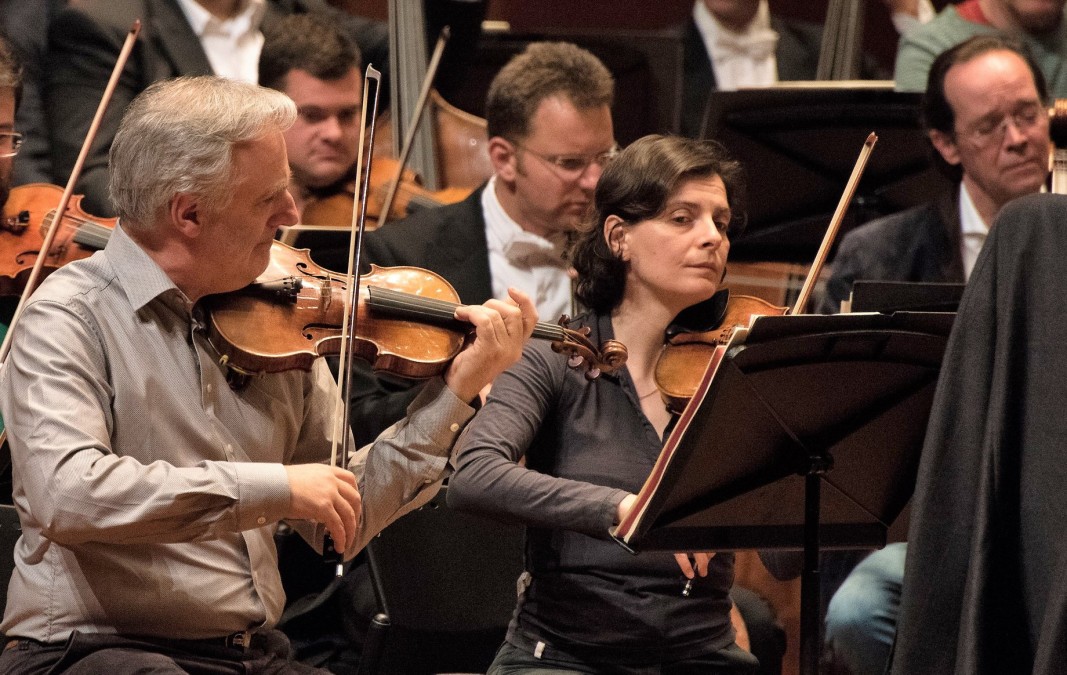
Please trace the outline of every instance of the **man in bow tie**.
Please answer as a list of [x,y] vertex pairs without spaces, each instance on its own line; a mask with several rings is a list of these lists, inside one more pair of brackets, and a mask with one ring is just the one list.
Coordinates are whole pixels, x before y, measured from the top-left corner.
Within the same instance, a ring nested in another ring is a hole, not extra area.
[[[740,88],[772,86],[780,81],[815,80],[821,46],[822,26],[772,15],[767,0],[696,0],[691,18],[683,29],[683,89],[682,134],[691,137],[700,136],[709,94],[714,91],[732,91]],[[906,9],[902,0],[888,0],[896,24],[898,14],[915,14],[922,17],[927,0],[916,0],[914,10]],[[879,75],[876,68],[865,62],[862,69],[863,76],[868,78]]]
[[[494,174],[486,184],[460,203],[424,211],[367,234],[363,256],[366,261],[383,266],[412,265],[433,270],[451,282],[465,304],[479,302],[505,293],[508,285],[527,290],[545,321],[553,321],[563,314],[573,314],[570,270],[562,255],[568,238],[585,214],[603,169],[617,151],[611,118],[614,84],[611,74],[597,58],[585,50],[568,43],[535,43],[510,61],[492,81],[487,99],[488,151]],[[388,382],[365,370],[355,384],[352,417],[370,425],[356,435],[380,431],[401,417],[419,388],[407,383]],[[348,261],[334,260],[324,252],[318,262],[331,269],[344,269]]]

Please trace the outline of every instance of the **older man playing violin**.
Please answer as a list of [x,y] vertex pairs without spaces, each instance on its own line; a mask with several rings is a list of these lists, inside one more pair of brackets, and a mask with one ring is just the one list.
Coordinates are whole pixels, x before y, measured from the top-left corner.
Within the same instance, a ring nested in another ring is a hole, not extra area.
[[231,388],[204,331],[203,296],[239,290],[257,278],[270,259],[276,229],[296,221],[283,135],[296,116],[295,105],[281,93],[211,76],[156,83],[127,109],[111,151],[111,194],[122,220],[103,252],[53,273],[32,297],[15,332],[10,355],[0,373],[0,407],[9,426],[14,469],[14,496],[22,527],[1,631],[9,639],[0,658],[0,672],[132,673],[227,672],[272,673],[319,672],[291,661],[287,639],[274,629],[284,601],[271,534],[284,518],[321,547],[325,530],[348,558],[392,520],[429,499],[446,472],[451,445],[474,411],[468,404],[488,381],[517,359],[537,316],[524,294],[458,309],[455,316],[472,324],[474,339],[413,404],[410,414],[343,468],[322,464],[339,423],[330,419],[337,388],[323,362],[310,370],[259,375],[243,388]]

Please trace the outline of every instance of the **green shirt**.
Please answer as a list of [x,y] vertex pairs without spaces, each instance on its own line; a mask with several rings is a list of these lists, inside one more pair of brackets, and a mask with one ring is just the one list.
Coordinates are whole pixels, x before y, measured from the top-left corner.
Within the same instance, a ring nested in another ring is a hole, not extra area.
[[[894,73],[895,87],[898,91],[926,91],[928,73],[934,59],[941,53],[973,36],[999,33],[992,26],[971,22],[961,17],[954,6],[950,4],[930,22],[902,36],[899,43]],[[1024,42],[1047,81],[1050,95],[1054,97],[1067,97],[1067,22],[1062,21],[1056,29],[1040,36],[1025,34],[1017,36]]]

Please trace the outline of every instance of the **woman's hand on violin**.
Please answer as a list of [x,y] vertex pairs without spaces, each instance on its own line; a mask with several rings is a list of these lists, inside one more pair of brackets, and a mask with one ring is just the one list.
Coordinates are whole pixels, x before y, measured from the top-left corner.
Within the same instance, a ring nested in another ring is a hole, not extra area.
[[693,579],[697,576],[702,577],[706,577],[708,573],[708,566],[711,559],[715,556],[715,552],[699,552],[695,553],[675,553],[674,555],[683,575],[688,579]]
[[323,523],[330,534],[339,552],[343,552],[355,539],[361,512],[361,497],[356,486],[356,476],[350,471],[324,464],[300,464],[286,466],[291,496],[290,507],[286,518],[307,520],[318,523]]
[[474,327],[472,337],[464,348],[453,360],[445,374],[445,383],[463,401],[472,401],[486,385],[490,384],[495,377],[519,359],[525,342],[530,338],[537,322],[537,312],[531,300],[524,292],[511,288],[507,300],[492,299],[481,305],[469,305],[457,307],[454,318],[468,322]]

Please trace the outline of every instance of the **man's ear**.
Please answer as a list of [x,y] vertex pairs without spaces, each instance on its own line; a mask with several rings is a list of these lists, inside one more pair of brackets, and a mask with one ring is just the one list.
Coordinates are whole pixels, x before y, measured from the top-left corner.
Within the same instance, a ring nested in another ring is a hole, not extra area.
[[938,130],[931,130],[927,133],[931,143],[944,160],[944,161],[953,166],[959,165],[961,160],[958,147],[954,138],[951,134]]
[[200,197],[189,193],[177,193],[171,200],[169,206],[169,213],[171,225],[180,233],[189,238],[195,238],[200,235],[203,229],[204,206]]
[[517,171],[517,156],[515,146],[509,141],[499,136],[494,136],[488,140],[488,154],[495,173],[502,180],[509,182],[514,181]]
[[609,248],[616,257],[624,262],[629,260],[628,246],[629,230],[624,227],[625,221],[621,218],[615,215],[610,215],[605,220],[603,227],[603,234],[607,243]]

